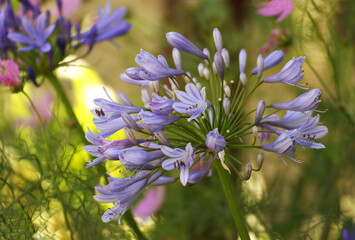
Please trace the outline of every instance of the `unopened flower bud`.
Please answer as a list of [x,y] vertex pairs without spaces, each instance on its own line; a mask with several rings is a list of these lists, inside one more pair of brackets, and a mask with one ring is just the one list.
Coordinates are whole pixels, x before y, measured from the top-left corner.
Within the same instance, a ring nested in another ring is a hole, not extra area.
[[220,31],[216,28],[214,28],[213,33],[213,37],[217,51],[220,52],[222,51],[223,46],[222,37]]
[[227,97],[230,97],[231,93],[231,90],[229,86],[227,85],[225,86],[224,87],[224,91]]
[[151,97],[149,92],[146,88],[142,88],[141,91],[141,98],[146,108],[150,108]]
[[257,157],[257,161],[258,169],[261,169],[262,166],[264,161],[264,156],[263,152],[259,152]]
[[253,126],[252,130],[254,138],[255,137],[257,137],[258,133],[258,131],[257,126]]
[[121,116],[122,118],[129,128],[131,128],[137,131],[140,131],[140,127],[137,124],[131,117],[129,114],[123,111],[121,111]]
[[259,124],[260,120],[261,120],[265,110],[265,102],[262,100],[260,100],[257,105],[256,109],[255,118],[255,123],[256,125]]
[[206,68],[204,68],[203,73],[204,77],[208,80],[210,77],[210,73],[208,69]]
[[204,48],[203,51],[204,54],[208,56],[208,59],[210,59],[210,51],[206,48]]
[[223,86],[224,88],[227,84],[226,80],[223,80]]
[[159,81],[150,81],[149,84],[149,86],[152,92],[158,93],[159,91]]
[[246,84],[247,78],[245,73],[243,72],[241,72],[240,75],[240,80],[244,87]]
[[173,60],[177,69],[181,70],[182,69],[181,64],[181,56],[179,50],[177,48],[173,48],[172,54],[173,56]]
[[202,76],[203,78],[203,74],[204,66],[201,62],[199,65],[198,63],[198,72],[201,78]]
[[29,79],[30,80],[31,80],[37,88],[39,85],[36,80],[36,74],[32,67],[29,66],[26,68],[26,72]]
[[66,40],[64,35],[59,35],[56,40],[56,43],[61,54],[63,56],[65,55],[66,45]]
[[[263,70],[265,70],[271,68],[275,66],[282,61],[283,57],[283,52],[280,50],[276,50],[269,54],[264,60],[264,65]],[[256,74],[257,72],[257,68],[255,68],[252,70],[252,74]]]
[[250,162],[248,162],[245,167],[244,170],[244,179],[246,180],[250,179],[252,172],[252,166]]
[[228,70],[230,66],[230,57],[229,53],[227,49],[223,48],[221,54],[224,62],[224,66],[225,65]]
[[197,81],[196,86],[200,91],[202,87],[201,83],[198,82]]
[[160,142],[166,146],[170,146],[170,143],[162,130],[160,130],[156,135],[156,136]]
[[125,134],[130,141],[135,144],[138,144],[137,140],[132,131],[129,127],[124,127],[124,130]]
[[247,54],[245,49],[242,49],[239,54],[239,67],[240,73],[244,73],[245,71],[246,62],[247,58]]
[[229,98],[225,97],[223,100],[223,106],[225,114],[228,115],[230,112],[230,102]]
[[118,93],[118,97],[121,102],[125,105],[131,106],[135,106],[133,104],[123,92],[118,92],[117,95]]
[[194,84],[198,83],[198,81],[195,77],[193,78],[192,79],[193,83],[196,83]]
[[220,52],[217,52],[214,56],[214,62],[213,62],[215,65],[216,71],[221,79],[225,78],[224,77],[224,66],[223,59]]
[[260,54],[257,59],[257,75],[260,79],[263,71],[264,65],[264,60],[262,55]]
[[184,76],[184,78],[186,83],[191,83],[191,79],[190,81],[191,77],[191,73],[190,72],[186,72],[186,75],[188,76]]

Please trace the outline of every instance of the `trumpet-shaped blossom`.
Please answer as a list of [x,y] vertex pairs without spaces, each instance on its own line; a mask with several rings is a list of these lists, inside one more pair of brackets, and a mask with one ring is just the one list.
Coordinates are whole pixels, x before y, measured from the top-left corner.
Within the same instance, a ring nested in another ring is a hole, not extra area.
[[217,128],[213,130],[206,135],[206,145],[211,151],[215,152],[219,152],[223,150],[226,146],[226,142],[224,136],[220,135]]
[[103,11],[98,8],[97,14],[98,16],[97,21],[91,29],[74,37],[74,39],[80,39],[80,42],[84,44],[91,44],[105,40],[107,40],[126,34],[130,30],[131,26],[130,24],[124,21],[124,18],[126,11],[125,7],[118,8],[111,12],[110,2],[107,2]]
[[266,3],[263,8],[260,9],[256,12],[259,14],[265,16],[272,16],[279,15],[279,16],[276,21],[277,22],[279,22],[289,15],[293,9],[292,0],[273,0],[271,1]]
[[281,156],[281,154],[284,154],[288,156],[286,153],[293,145],[293,141],[291,137],[293,133],[293,132],[297,132],[297,130],[293,130],[290,134],[287,129],[285,132],[284,132],[272,143],[264,145],[262,145],[262,149],[266,151],[273,152],[274,152],[284,161]]
[[[130,77],[125,73],[124,73],[120,75],[121,80],[122,80],[127,83],[133,85],[143,87],[149,87],[149,84],[150,80],[144,80],[140,78],[141,79],[137,79],[139,80]],[[138,73],[141,69],[137,72]]]
[[166,126],[176,121],[181,117],[177,116],[168,116],[142,110],[139,114],[139,119],[141,119],[141,124],[143,128],[148,130],[152,132],[157,132],[161,130]]
[[18,49],[18,51],[29,51],[37,48],[43,53],[49,52],[52,48],[50,44],[47,41],[48,37],[52,34],[55,28],[55,25],[51,25],[47,27],[47,23],[45,14],[41,13],[37,18],[35,22],[35,29],[30,22],[26,17],[22,17],[22,25],[23,29],[27,32],[28,36],[21,33],[15,32],[8,34],[8,38],[12,41],[27,44],[29,45]]
[[272,76],[263,79],[264,82],[271,83],[284,83],[288,84],[302,88],[297,82],[302,80],[304,75],[303,71],[302,70],[302,66],[305,59],[305,57],[301,57],[297,58],[294,58],[287,63],[281,70],[280,72]]
[[160,150],[152,151],[148,151],[144,149],[138,147],[134,147],[132,148],[127,148],[120,151],[119,152],[119,157],[120,161],[124,166],[126,168],[129,170],[142,169],[152,169],[156,168],[151,164],[151,162],[162,158],[164,155]]
[[[272,52],[264,59],[263,66],[263,71],[264,71],[275,66],[282,61],[283,57],[284,56],[282,51],[281,50],[277,50]],[[252,71],[251,73],[253,74],[257,74],[257,67],[255,67]]]
[[171,113],[174,109],[173,110],[173,105],[175,102],[175,101],[166,97],[162,97],[155,93],[153,93],[153,98],[151,102],[149,104],[151,109],[154,113],[166,115]]
[[283,119],[269,120],[269,123],[274,126],[281,127],[287,129],[295,129],[300,127],[304,125],[311,116],[312,115],[312,111],[298,112],[300,111],[287,111]]
[[181,183],[185,186],[187,184],[189,177],[189,170],[193,163],[193,157],[194,149],[191,144],[192,143],[188,143],[185,148],[185,150],[178,148],[173,149],[169,147],[165,146],[161,146],[161,151],[169,158],[162,163],[162,167],[166,170],[171,171],[169,170],[179,169],[180,171],[180,179]]
[[170,45],[184,52],[186,52],[204,59],[206,59],[209,57],[204,53],[191,42],[186,38],[179,33],[175,32],[170,32],[166,34],[166,37]]
[[[279,120],[279,117],[275,114],[274,114],[265,118],[259,123],[260,129],[262,131],[273,131],[277,130],[277,127],[270,125],[272,124],[268,124],[265,122],[270,122]],[[259,132],[258,135],[259,140],[262,145],[264,143],[262,142],[269,140],[271,136],[271,132],[263,132]]]
[[320,100],[319,99],[322,93],[322,90],[318,89],[313,89],[299,96],[290,102],[273,104],[273,107],[277,109],[287,110],[296,111],[311,111],[317,108],[318,104],[322,101]]
[[177,90],[176,89],[175,93],[177,97],[180,101],[173,104],[173,107],[177,112],[182,113],[186,113],[191,116],[188,120],[189,121],[196,118],[202,114],[206,109],[208,106],[206,99],[205,87],[204,87],[199,91],[195,84],[187,84],[185,87],[185,92]]
[[159,80],[163,78],[168,77],[184,74],[184,71],[177,69],[173,69],[168,66],[166,61],[163,56],[159,56],[158,59],[151,54],[142,50],[141,50],[140,54],[137,55],[135,60],[137,64],[143,68],[131,68],[127,69],[126,74],[131,78],[137,80]]

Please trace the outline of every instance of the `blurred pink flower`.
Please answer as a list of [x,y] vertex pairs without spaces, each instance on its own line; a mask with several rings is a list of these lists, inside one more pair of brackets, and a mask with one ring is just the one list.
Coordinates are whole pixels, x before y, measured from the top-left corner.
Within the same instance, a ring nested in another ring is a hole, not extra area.
[[7,60],[1,60],[0,58],[0,81],[2,85],[11,87],[10,88],[10,89],[14,89],[20,85],[19,76],[19,69],[16,63],[12,60],[11,59]]
[[260,49],[259,50],[260,53],[266,53],[273,49],[278,49],[283,48],[284,53],[286,50],[287,52],[287,47],[290,45],[291,41],[290,35],[290,31],[287,29],[275,28],[277,29],[272,30],[271,34],[269,35],[268,42]]
[[292,0],[272,0],[272,1],[265,3],[262,8],[257,11],[258,14],[265,16],[272,16],[279,15],[279,16],[276,21],[277,22],[279,22],[289,15],[293,9]]
[[133,211],[133,215],[137,217],[140,217],[143,221],[147,220],[147,218],[154,214],[160,209],[163,202],[163,200],[165,192],[165,186],[158,186],[148,190],[145,194],[143,198],[136,206]]
[[[51,96],[50,94],[46,94],[39,98],[33,99],[33,102],[44,124],[49,121],[52,117],[52,114],[50,110],[50,107],[53,101]],[[34,110],[30,104],[28,104],[28,107],[31,113],[31,117],[30,119],[26,118],[27,119],[21,118],[14,122],[15,126],[25,126],[38,127],[40,126],[40,122]]]

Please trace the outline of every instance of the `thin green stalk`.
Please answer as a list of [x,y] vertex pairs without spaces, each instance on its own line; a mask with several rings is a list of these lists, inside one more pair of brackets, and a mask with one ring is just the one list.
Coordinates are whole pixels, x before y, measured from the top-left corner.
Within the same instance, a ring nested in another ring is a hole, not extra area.
[[52,74],[49,74],[48,77],[49,80],[56,92],[61,100],[70,119],[75,122],[75,126],[76,128],[79,132],[81,137],[86,144],[86,141],[85,134],[73,110],[70,102],[63,88],[56,77]]
[[130,211],[126,211],[124,215],[123,214],[123,218],[127,223],[132,230],[133,228],[133,230],[136,235],[137,239],[142,240],[146,240],[146,239],[138,227]]
[[220,162],[221,161],[215,161],[215,164],[220,180],[222,186],[229,205],[238,233],[241,239],[242,240],[250,240],[250,238],[248,232],[243,215],[242,214],[241,209],[239,205],[239,202],[234,191],[232,183],[230,177],[225,169],[224,170]]

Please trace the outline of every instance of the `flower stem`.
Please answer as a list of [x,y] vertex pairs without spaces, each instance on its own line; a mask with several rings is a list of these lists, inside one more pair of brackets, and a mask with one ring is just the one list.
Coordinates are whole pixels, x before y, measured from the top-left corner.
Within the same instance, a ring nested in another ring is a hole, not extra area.
[[83,140],[84,143],[86,143],[85,134],[73,110],[70,102],[63,88],[54,74],[49,74],[48,77],[49,80],[62,102],[66,111],[68,116],[69,116],[70,120],[74,122],[75,124],[75,128],[79,131],[80,135]]
[[146,239],[143,234],[142,234],[135,221],[132,215],[131,211],[127,210],[129,211],[126,211],[123,217],[124,219],[132,230],[133,229],[134,233],[135,232],[137,239],[142,240],[146,240]]
[[236,195],[232,186],[231,180],[227,172],[227,171],[224,170],[219,161],[215,161],[215,164],[220,180],[222,186],[229,205],[235,224],[239,235],[241,239],[242,240],[250,240],[246,225],[245,226],[245,221],[242,215]]

